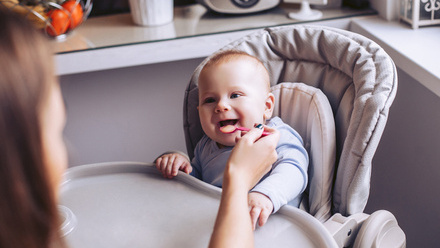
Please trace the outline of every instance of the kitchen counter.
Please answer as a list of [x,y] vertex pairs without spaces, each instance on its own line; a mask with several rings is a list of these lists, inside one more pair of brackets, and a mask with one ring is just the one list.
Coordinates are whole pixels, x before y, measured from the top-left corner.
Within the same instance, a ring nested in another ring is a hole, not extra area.
[[424,27],[414,30],[407,24],[396,21],[389,22],[380,18],[371,16],[361,18],[353,19],[349,30],[363,35],[377,42],[392,58],[397,66],[403,70],[427,88],[438,96],[440,96],[440,68],[439,63],[440,53],[440,49],[437,48],[440,43],[440,26],[434,26]]
[[53,42],[56,54],[57,68],[57,75],[73,74],[157,63],[204,57],[208,55],[236,39],[260,29],[268,27],[306,23],[332,26],[347,29],[351,18],[375,15],[375,11],[370,9],[364,10],[355,10],[347,8],[323,10],[323,18],[315,21],[299,21],[287,18],[287,14],[292,11],[298,11],[299,6],[294,4],[286,4],[262,13],[234,16],[236,15],[222,15],[210,12],[198,4],[181,7],[176,7],[174,11],[174,22],[165,25],[156,27],[148,27],[136,26],[133,22],[129,13],[89,18],[84,24],[67,36],[65,40]]

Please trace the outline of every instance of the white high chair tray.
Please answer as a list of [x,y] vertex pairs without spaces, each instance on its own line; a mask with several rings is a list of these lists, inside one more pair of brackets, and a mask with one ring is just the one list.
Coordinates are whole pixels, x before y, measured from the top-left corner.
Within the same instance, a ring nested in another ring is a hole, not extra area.
[[[207,247],[213,228],[221,196],[221,190],[183,173],[172,179],[164,179],[154,166],[150,164],[123,162],[113,163],[93,164],[70,168],[66,173],[60,192],[61,204],[71,210],[72,215],[65,222],[70,222],[71,231],[65,237],[70,247],[74,248],[127,247],[188,247],[192,248]],[[271,216],[266,224],[255,231],[255,247],[331,247],[335,244],[333,239],[320,222],[305,212],[292,207],[284,207],[277,213]]]

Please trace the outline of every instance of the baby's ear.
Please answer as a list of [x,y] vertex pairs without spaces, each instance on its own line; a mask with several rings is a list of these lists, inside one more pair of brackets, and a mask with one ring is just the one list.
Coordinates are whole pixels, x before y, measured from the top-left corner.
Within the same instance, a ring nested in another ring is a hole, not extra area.
[[272,93],[268,93],[265,104],[265,109],[264,114],[265,120],[267,120],[271,118],[273,113],[275,101],[275,98],[273,94]]

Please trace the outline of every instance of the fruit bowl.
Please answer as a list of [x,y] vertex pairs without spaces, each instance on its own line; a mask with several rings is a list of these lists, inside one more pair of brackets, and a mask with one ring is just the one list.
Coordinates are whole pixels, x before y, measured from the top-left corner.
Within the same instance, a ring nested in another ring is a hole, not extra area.
[[34,24],[35,27],[42,30],[47,36],[59,39],[64,39],[67,34],[76,28],[86,20],[90,13],[92,8],[92,0],[0,0],[0,4],[13,11],[25,17]]

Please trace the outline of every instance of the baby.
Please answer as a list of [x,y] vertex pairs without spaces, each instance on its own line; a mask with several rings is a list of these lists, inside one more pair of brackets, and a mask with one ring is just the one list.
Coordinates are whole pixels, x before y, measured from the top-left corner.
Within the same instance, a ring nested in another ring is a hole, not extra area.
[[264,123],[268,126],[277,129],[280,133],[280,139],[276,149],[279,159],[273,164],[272,169],[250,192],[248,199],[253,226],[256,227],[257,219],[260,226],[264,225],[270,214],[278,211],[281,206],[288,204],[298,207],[304,190],[307,184],[308,155],[303,145],[302,139],[297,132],[277,117],[271,118],[274,107],[275,97],[270,91],[270,82],[268,72],[264,66],[258,59],[243,52],[229,50],[214,55],[206,64],[201,71],[198,82],[199,94],[199,103],[198,108],[201,125],[205,134],[196,146],[193,159],[191,163],[185,154],[176,152],[163,154],[156,161],[156,166],[165,177],[171,178],[177,175],[178,170],[182,171],[213,185],[222,187],[223,172],[231,151],[237,140],[243,133],[239,131],[231,133],[222,133],[221,128],[228,125],[251,128],[257,123]]

